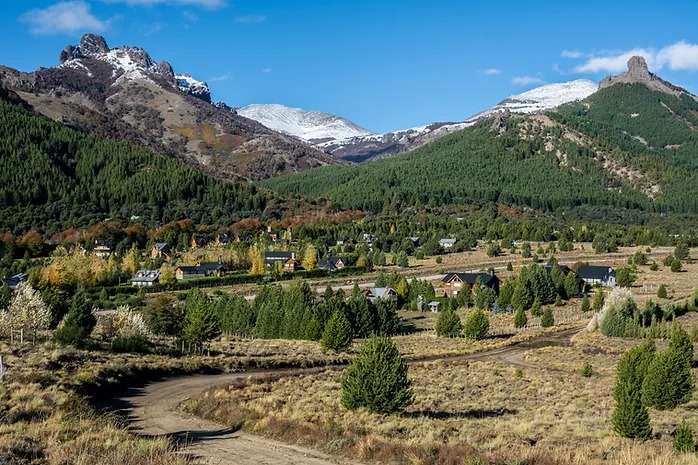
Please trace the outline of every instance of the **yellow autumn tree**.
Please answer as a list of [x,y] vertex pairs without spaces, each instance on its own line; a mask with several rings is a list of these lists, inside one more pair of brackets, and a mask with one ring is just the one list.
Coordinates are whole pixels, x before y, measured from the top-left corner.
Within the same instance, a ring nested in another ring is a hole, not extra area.
[[250,264],[250,274],[255,275],[261,275],[265,273],[264,256],[262,246],[259,244],[254,244],[249,247],[248,256]]
[[169,263],[164,263],[160,269],[159,281],[162,285],[166,285],[173,284],[176,278],[175,275],[175,270]]
[[312,270],[317,268],[317,261],[318,263],[317,254],[317,250],[312,244],[308,244],[305,249],[302,261],[302,265],[305,270]]
[[122,272],[128,276],[133,276],[140,267],[141,255],[137,247],[134,243],[130,251],[126,255],[123,260],[121,266]]

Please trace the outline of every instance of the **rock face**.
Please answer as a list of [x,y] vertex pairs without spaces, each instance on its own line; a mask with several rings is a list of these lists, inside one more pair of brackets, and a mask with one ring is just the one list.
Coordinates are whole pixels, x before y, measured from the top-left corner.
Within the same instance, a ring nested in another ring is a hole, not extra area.
[[59,54],[59,65],[26,73],[0,66],[0,86],[42,114],[62,123],[109,138],[129,140],[164,155],[180,159],[199,168],[209,171],[222,178],[254,180],[337,162],[334,158],[294,138],[273,131],[252,120],[239,116],[229,107],[211,105],[211,93],[205,82],[199,81],[187,74],[176,74],[167,61],[157,62],[142,48],[123,46],[110,48],[103,37],[86,33],[77,45],[69,45]]
[[628,71],[615,76],[608,76],[600,82],[599,90],[619,83],[628,84],[633,84],[637,83],[642,84],[654,90],[678,96],[683,93],[688,93],[686,90],[662,79],[649,71],[646,61],[643,56],[632,56],[628,62]]

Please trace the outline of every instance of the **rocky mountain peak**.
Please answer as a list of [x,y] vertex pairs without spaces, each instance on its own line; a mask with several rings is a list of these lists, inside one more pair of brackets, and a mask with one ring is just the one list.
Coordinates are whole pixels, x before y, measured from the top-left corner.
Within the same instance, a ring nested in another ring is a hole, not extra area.
[[102,55],[108,53],[110,50],[104,37],[94,34],[88,34],[83,35],[78,45],[67,45],[63,51],[59,54],[59,64],[63,64],[71,60]]
[[599,90],[619,83],[628,84],[643,84],[653,90],[671,94],[677,96],[683,93],[688,93],[686,90],[660,78],[655,74],[650,72],[645,58],[641,56],[633,56],[627,61],[628,71],[615,76],[609,76],[600,81]]

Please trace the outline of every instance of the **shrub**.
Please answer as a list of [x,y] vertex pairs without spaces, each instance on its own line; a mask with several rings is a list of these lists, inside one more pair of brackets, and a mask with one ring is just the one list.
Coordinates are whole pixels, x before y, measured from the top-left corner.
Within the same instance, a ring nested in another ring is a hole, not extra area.
[[337,353],[345,351],[351,346],[353,339],[352,326],[342,310],[335,311],[329,320],[322,335],[321,342],[323,350],[328,351],[332,351]]
[[82,345],[89,337],[96,324],[96,319],[92,311],[92,307],[84,291],[80,290],[74,296],[72,300],[70,309],[59,328],[54,332],[54,337],[58,342],[63,344]]
[[533,303],[531,307],[531,313],[533,316],[540,317],[542,314],[542,307],[541,302],[539,298],[536,298]]
[[657,271],[659,270],[659,266],[656,262],[652,262],[652,264],[650,264],[649,269],[652,271]]
[[528,322],[528,319],[526,313],[523,309],[519,309],[518,311],[517,309],[514,319],[514,327],[517,328],[521,328],[525,327]]
[[592,364],[586,363],[582,366],[581,370],[581,374],[582,376],[587,378],[591,377],[593,373],[593,369],[591,365]]
[[591,309],[591,304],[588,295],[584,295],[582,299],[581,306],[581,311],[585,313],[590,311]]
[[691,453],[695,451],[695,443],[693,433],[693,431],[689,425],[683,420],[677,427],[674,436],[673,443],[674,447],[677,452],[687,453]]
[[489,327],[490,325],[488,315],[481,309],[478,308],[471,310],[466,320],[463,330],[463,334],[468,338],[476,340],[481,340],[487,338],[489,331]]
[[440,337],[455,337],[459,335],[462,330],[462,324],[459,316],[450,306],[446,306],[439,314],[436,325],[436,334]]
[[145,353],[149,351],[149,344],[147,339],[140,337],[116,337],[111,343],[111,347],[114,352],[125,353],[129,352],[140,353]]
[[682,265],[681,260],[677,259],[679,258],[674,258],[671,263],[670,268],[672,272],[680,272],[682,269]]
[[371,336],[362,346],[360,352],[347,368],[341,378],[341,403],[346,409],[353,410],[363,407],[374,413],[388,414],[401,412],[414,401],[414,397],[410,382],[407,376],[408,367],[392,340],[385,337]]
[[3,284],[3,295],[2,299],[7,302],[7,310],[0,308],[0,337],[9,337],[12,330],[23,330],[26,337],[35,337],[37,332],[48,329],[52,319],[52,315],[50,307],[43,300],[39,292],[33,289],[29,283],[21,282],[9,298],[7,292],[10,288]]
[[669,268],[674,260],[674,256],[672,255],[668,255],[668,256],[664,258],[663,263],[664,266]]
[[641,391],[647,368],[654,356],[654,343],[646,343],[638,347],[631,349],[622,356],[619,362],[617,370],[617,378],[613,396],[616,402],[616,406],[612,416],[612,423],[614,430],[620,435],[627,438],[643,440],[649,439],[651,435],[651,429],[648,408],[643,404]]
[[435,260],[436,264],[441,264],[443,260],[441,256],[437,256]]
[[554,325],[554,316],[552,311],[553,310],[548,307],[547,307],[543,310],[541,318],[541,326],[544,327],[550,327]]
[[657,297],[663,299],[667,299],[668,295],[666,287],[664,284],[663,284],[659,286],[657,293]]
[[507,271],[513,271],[513,266],[511,262],[508,262],[506,267]]

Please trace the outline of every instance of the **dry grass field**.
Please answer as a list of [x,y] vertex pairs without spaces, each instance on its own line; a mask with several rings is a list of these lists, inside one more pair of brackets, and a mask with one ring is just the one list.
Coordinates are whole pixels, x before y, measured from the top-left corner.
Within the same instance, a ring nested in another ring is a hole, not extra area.
[[[641,341],[628,339],[611,339],[585,330],[573,338],[571,345],[544,347],[527,350],[517,364],[500,361],[434,361],[411,364],[409,371],[417,401],[401,416],[380,416],[363,411],[349,412],[339,405],[341,372],[331,369],[318,374],[280,379],[253,380],[210,390],[187,402],[184,407],[189,412],[248,430],[364,460],[408,464],[460,464],[691,465],[698,463],[695,456],[675,453],[672,446],[672,434],[677,424],[684,418],[694,429],[698,429],[698,397],[673,411],[651,411],[654,439],[643,443],[622,439],[612,432],[610,417],[614,404],[612,396],[616,365],[621,353]],[[452,345],[450,350],[439,348],[435,337],[423,332],[414,339],[430,347],[433,353],[449,354],[474,349],[474,343],[460,340],[442,340],[445,346]],[[690,332],[698,326],[698,313],[680,317],[681,322]],[[397,338],[401,350],[411,357],[413,344]],[[583,377],[580,370],[586,362],[594,368],[591,377]]]

